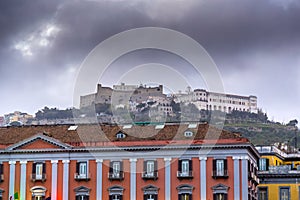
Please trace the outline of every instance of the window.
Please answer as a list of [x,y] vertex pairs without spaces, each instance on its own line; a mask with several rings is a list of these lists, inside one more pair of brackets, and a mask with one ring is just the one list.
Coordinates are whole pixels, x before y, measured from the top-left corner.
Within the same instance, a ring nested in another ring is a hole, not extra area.
[[268,191],[267,187],[259,187],[258,190],[258,200],[268,200]]
[[152,185],[147,185],[149,186],[146,186],[143,188],[142,189],[144,193],[144,200],[157,200],[158,196],[157,198],[158,194],[158,188],[156,186]]
[[157,161],[151,160],[147,160],[149,161],[144,161],[144,171],[142,175],[143,178],[146,179],[157,178],[158,174],[157,173]]
[[0,188],[0,200],[2,200],[3,195],[4,191],[4,190]]
[[123,179],[123,169],[122,162],[120,161],[112,161],[110,164],[109,178],[112,179]]
[[228,190],[229,187],[225,185],[221,184],[218,184],[212,187],[213,193],[213,200],[227,200],[227,196]]
[[227,194],[221,193],[217,193],[219,194],[214,194],[214,200],[227,200]]
[[225,159],[217,159],[213,160],[213,175],[215,178],[228,177],[227,164],[227,160]]
[[280,200],[290,200],[290,196],[289,187],[280,187]]
[[88,162],[84,161],[85,162],[77,162],[76,164],[76,168],[75,179],[78,180],[85,179],[83,180],[89,179],[88,168]]
[[109,200],[122,200],[123,196],[123,192],[124,188],[120,186],[113,186],[108,189],[109,191]]
[[177,187],[178,193],[178,200],[192,200],[192,192],[194,188],[193,186],[186,184],[182,184],[184,185],[181,185]]
[[192,171],[192,160],[179,160],[178,163],[178,169],[177,176],[178,178],[191,177],[193,176]]
[[269,159],[265,158],[261,158],[259,161],[259,170],[262,171],[267,171],[269,168]]
[[35,186],[30,189],[30,190],[32,194],[32,200],[45,200],[45,196],[46,188],[42,186]]
[[185,131],[184,134],[185,137],[192,137],[193,136],[193,132],[189,131]]
[[42,180],[40,181],[45,181],[46,177],[46,167],[45,163],[41,163],[41,162],[39,163],[33,163],[32,168],[31,180],[33,181],[37,181]]
[[[3,182],[4,180],[3,166],[2,162],[1,164],[0,162],[0,182]],[[1,198],[1,194],[0,192],[0,196]],[[1,189],[0,191],[1,193]],[[1,200],[1,199],[0,198],[0,200]]]
[[80,186],[74,189],[74,190],[76,197],[76,199],[74,200],[89,200],[89,197],[90,189],[84,186]]
[[120,131],[120,133],[119,131],[116,135],[116,138],[121,139],[126,137],[126,133],[125,135],[124,133]]

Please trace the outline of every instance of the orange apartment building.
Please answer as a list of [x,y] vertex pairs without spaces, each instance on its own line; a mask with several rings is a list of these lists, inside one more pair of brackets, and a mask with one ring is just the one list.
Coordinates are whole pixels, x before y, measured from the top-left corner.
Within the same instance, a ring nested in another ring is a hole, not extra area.
[[258,165],[259,155],[257,151],[249,141],[238,134],[218,130],[206,124],[187,124],[142,125],[114,125],[110,124],[76,125],[57,125],[6,127],[0,128],[0,179],[0,200],[9,200],[17,197],[21,200],[112,200],[187,200],[195,199],[210,200],[257,200],[256,190],[258,183],[256,174]]

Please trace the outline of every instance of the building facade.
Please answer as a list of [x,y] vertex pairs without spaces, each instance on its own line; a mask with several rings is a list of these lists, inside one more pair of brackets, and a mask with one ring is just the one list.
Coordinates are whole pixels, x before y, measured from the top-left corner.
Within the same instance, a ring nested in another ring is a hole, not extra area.
[[108,87],[104,87],[100,84],[98,84],[97,87],[97,92],[93,94],[90,94],[83,96],[80,97],[80,108],[86,107],[95,104],[101,104],[106,103],[111,104],[115,106],[119,106],[121,105],[125,106],[129,106],[130,102],[134,102],[139,103],[145,102],[148,100],[149,96],[154,96],[165,97],[167,96],[163,94],[163,87],[164,86],[160,85],[156,87],[149,87],[141,85],[139,86],[120,84],[122,85],[114,85],[113,88]]
[[4,139],[0,140],[0,171],[1,175],[0,190],[0,199],[6,200],[14,198],[40,200],[46,199],[65,200],[121,200],[176,200],[188,200],[192,199],[211,200],[257,200],[256,190],[258,182],[256,174],[259,157],[258,152],[248,140],[230,132],[218,130],[205,124],[124,125],[120,126],[107,124],[105,125],[71,125],[35,126],[11,127],[0,128],[0,137]]
[[281,149],[276,146],[259,146],[256,147],[259,152],[261,156],[259,163],[259,170],[258,175],[260,182],[258,193],[259,200],[271,200],[275,199],[282,200],[296,200],[300,199],[300,185],[299,181],[300,177],[300,153],[286,153],[286,148]]
[[234,110],[249,112],[256,113],[258,112],[257,103],[257,97],[255,96],[243,96],[237,95],[227,94],[212,92],[207,91],[203,89],[196,89],[193,91],[191,91],[188,93],[175,94],[175,102],[190,103],[192,103],[196,105],[200,110],[204,109],[205,110],[217,110],[222,111],[228,113],[232,112]]

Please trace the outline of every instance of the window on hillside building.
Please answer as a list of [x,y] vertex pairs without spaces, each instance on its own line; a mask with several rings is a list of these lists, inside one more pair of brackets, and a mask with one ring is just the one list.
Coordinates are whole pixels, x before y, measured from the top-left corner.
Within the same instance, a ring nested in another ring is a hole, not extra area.
[[258,200],[268,200],[268,188],[266,187],[259,187],[258,190]]
[[259,161],[259,170],[262,171],[267,171],[269,167],[269,159],[265,158],[261,158]]
[[290,194],[289,187],[280,187],[280,200],[290,200]]
[[76,198],[76,200],[89,200],[89,196],[81,195],[77,195]]
[[213,162],[213,175],[215,178],[228,177],[227,164],[227,160],[225,159],[214,159]]
[[42,186],[35,186],[31,188],[30,191],[32,194],[32,200],[45,200],[45,196],[46,188]]

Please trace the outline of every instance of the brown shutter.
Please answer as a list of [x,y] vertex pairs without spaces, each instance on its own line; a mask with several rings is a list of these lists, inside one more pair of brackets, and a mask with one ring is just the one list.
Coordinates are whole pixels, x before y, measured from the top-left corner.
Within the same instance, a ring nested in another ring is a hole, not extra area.
[[35,174],[36,172],[36,163],[33,163],[32,166],[32,174]]

